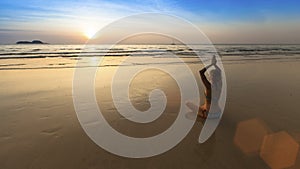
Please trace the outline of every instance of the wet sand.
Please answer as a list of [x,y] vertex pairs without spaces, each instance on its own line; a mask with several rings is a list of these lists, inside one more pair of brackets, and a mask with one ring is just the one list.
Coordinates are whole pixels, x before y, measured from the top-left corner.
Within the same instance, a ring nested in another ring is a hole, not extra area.
[[[300,81],[299,70],[300,62],[294,61],[280,62],[263,61],[259,62],[248,62],[224,65],[227,81],[227,100],[224,115],[214,135],[203,145],[197,142],[204,120],[198,119],[189,134],[177,146],[163,154],[154,157],[142,159],[132,159],[120,157],[107,152],[96,145],[85,133],[79,123],[73,106],[72,93],[72,79],[74,69],[0,70],[0,91],[1,95],[0,110],[0,168],[11,169],[22,169],[26,168],[35,169],[41,168],[46,169],[61,168],[65,169],[100,168],[131,168],[201,168],[205,169],[218,168],[247,168],[251,169],[272,168],[280,166],[288,166],[284,168],[296,169],[300,167],[300,159],[297,146],[300,142],[300,119],[298,105],[300,98]],[[149,91],[157,86],[165,86],[164,90],[169,100],[167,108],[162,116],[154,122],[144,126],[130,123],[118,115],[109,97],[110,89],[103,78],[97,77],[96,82],[96,95],[106,118],[113,127],[124,134],[139,137],[148,137],[164,131],[174,121],[178,107],[178,97],[174,91],[176,87],[168,77],[158,73],[156,76],[163,77],[154,84],[148,82],[156,79],[140,77],[133,81],[132,96],[133,104],[137,109],[144,110],[150,107],[146,98]],[[276,156],[270,157],[264,154],[275,154],[279,150],[269,145],[265,137],[274,134],[284,141],[278,143],[297,151],[296,159],[280,151],[286,158]],[[193,64],[191,66],[196,74],[202,65]],[[111,72],[115,67],[105,67],[102,71]],[[200,86],[199,91],[203,89],[198,75],[197,80]],[[278,160],[283,162],[280,164],[274,164]],[[254,139],[248,142],[244,138]],[[148,72],[149,76],[155,72]],[[291,140],[291,144],[285,140]]]

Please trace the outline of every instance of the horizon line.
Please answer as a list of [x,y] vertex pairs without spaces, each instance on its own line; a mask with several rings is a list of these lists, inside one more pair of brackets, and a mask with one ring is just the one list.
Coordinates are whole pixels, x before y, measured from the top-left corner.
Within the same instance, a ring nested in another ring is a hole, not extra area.
[[[118,45],[300,45],[300,43],[214,43],[208,44],[190,43],[186,44],[174,43],[176,44],[168,43],[121,43],[117,44],[114,45]],[[43,44],[25,44],[7,43],[0,43],[0,45],[36,45],[113,45],[115,44],[113,43],[109,43],[95,44],[89,43],[91,44],[83,43],[50,43],[46,42]]]

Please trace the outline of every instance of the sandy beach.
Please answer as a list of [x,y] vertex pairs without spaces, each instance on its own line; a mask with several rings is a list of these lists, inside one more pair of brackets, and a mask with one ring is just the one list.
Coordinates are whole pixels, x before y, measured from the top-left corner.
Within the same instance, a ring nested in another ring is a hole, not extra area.
[[[281,61],[266,60],[253,62],[249,61],[238,62],[224,65],[227,81],[227,100],[224,115],[214,135],[204,144],[198,144],[199,134],[203,126],[203,120],[198,119],[192,129],[184,140],[171,150],[154,157],[142,159],[132,159],[117,156],[105,151],[94,143],[85,133],[79,123],[73,106],[72,93],[72,84],[74,68],[63,68],[51,69],[47,68],[12,70],[0,70],[0,91],[1,95],[0,110],[0,168],[11,169],[36,169],[40,168],[47,169],[59,168],[64,169],[101,168],[106,169],[133,168],[201,168],[205,169],[218,168],[254,168],[258,169],[278,167],[273,161],[280,161],[290,169],[300,168],[300,158],[297,147],[300,142],[300,129],[298,105],[300,97],[300,83],[299,68],[300,64],[299,60]],[[141,137],[148,137],[164,131],[174,121],[178,107],[178,95],[173,91],[176,87],[168,77],[159,72],[149,71],[147,75],[153,78],[138,77],[133,81],[132,94],[133,105],[138,109],[144,110],[150,107],[147,101],[147,93],[158,86],[162,86],[168,99],[168,105],[162,116],[157,120],[151,123],[142,125],[129,122],[117,114],[110,97],[110,88],[102,77],[96,77],[96,96],[106,119],[115,129],[130,136]],[[268,151],[273,151],[274,147],[267,145],[268,141],[265,137],[270,135],[281,137],[280,133],[284,133],[282,139],[286,149],[290,148],[296,151],[297,156],[273,157],[268,157]],[[191,64],[192,69],[196,75],[203,66],[202,64]],[[116,67],[103,67],[100,71],[112,72]],[[203,88],[199,76],[196,76],[200,92]],[[244,136],[256,138],[249,142],[245,141]],[[1,60],[2,64],[10,61]],[[289,140],[293,143],[288,145]]]

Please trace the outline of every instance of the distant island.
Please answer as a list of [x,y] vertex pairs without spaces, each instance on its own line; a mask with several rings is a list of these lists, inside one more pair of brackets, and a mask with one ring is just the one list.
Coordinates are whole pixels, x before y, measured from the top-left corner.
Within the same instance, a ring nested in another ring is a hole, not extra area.
[[34,41],[29,42],[31,41],[19,41],[15,43],[17,44],[47,44],[49,43],[45,43],[39,40],[32,40]]

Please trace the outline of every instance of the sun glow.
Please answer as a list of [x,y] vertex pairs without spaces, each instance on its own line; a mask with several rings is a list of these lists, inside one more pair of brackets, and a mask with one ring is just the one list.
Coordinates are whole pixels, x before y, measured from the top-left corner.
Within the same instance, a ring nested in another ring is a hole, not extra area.
[[98,29],[91,28],[87,28],[87,29],[83,31],[84,36],[89,39],[92,39],[95,34],[96,34],[97,30]]

